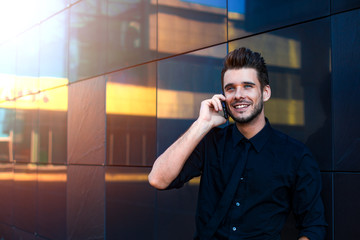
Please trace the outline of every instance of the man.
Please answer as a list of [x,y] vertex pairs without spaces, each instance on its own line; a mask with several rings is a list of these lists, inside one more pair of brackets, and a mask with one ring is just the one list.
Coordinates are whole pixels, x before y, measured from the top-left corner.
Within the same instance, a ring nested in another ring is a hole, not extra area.
[[[271,93],[265,61],[260,54],[245,48],[239,48],[226,55],[222,72],[222,84],[224,95],[218,94],[202,102],[198,119],[193,123],[189,129],[156,160],[149,175],[150,184],[159,189],[179,188],[193,177],[201,175],[196,216],[196,232],[195,239],[245,239],[278,240],[284,224],[290,212],[294,213],[299,231],[299,239],[304,240],[309,239],[313,240],[324,239],[326,226],[322,201],[320,196],[321,180],[319,169],[309,150],[301,143],[273,129],[265,117],[263,103],[270,99]],[[236,123],[223,128],[216,127],[227,122],[220,111],[227,111]],[[226,102],[226,110],[222,106],[222,101]]]

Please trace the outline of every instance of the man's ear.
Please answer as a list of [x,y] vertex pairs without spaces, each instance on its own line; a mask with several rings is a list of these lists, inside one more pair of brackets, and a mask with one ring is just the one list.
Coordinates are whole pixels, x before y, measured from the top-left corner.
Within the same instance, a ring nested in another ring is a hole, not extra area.
[[270,85],[266,85],[265,87],[264,85],[263,94],[263,101],[265,102],[269,100],[271,96],[271,90]]

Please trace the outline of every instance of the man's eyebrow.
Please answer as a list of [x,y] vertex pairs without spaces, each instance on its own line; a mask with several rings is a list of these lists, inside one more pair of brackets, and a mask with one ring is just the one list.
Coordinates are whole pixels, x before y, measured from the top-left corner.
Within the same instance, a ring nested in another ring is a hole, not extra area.
[[[241,85],[251,85],[255,86],[256,84],[254,82],[246,81],[244,82],[242,82]],[[235,84],[233,83],[229,83],[225,85],[224,88],[225,89],[230,86],[233,86]]]
[[253,82],[244,82],[241,84],[246,85],[257,85]]
[[230,84],[226,84],[224,87],[224,89],[225,89],[230,86],[231,86],[235,85],[232,83],[228,83]]

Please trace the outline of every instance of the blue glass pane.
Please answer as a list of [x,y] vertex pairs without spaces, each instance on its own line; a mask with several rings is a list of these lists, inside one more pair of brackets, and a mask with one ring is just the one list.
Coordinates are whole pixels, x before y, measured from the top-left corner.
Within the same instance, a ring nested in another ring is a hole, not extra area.
[[288,0],[278,0],[274,1],[260,0],[228,0],[228,36],[229,40],[253,34],[304,21],[328,15],[330,11],[330,3],[326,0],[313,1],[309,0],[304,1]]
[[360,50],[357,46],[360,41],[359,31],[355,31],[360,28],[360,10],[353,11],[337,15],[335,15],[332,19],[333,59],[332,57],[333,81],[334,127],[334,149],[335,169],[339,171],[360,171],[360,165],[359,157],[360,151],[360,125],[358,124],[360,120],[360,104],[358,100],[358,91],[360,88],[360,75],[359,68]]
[[334,12],[339,12],[348,10],[353,9],[360,7],[360,1],[358,0],[331,0],[331,11]]

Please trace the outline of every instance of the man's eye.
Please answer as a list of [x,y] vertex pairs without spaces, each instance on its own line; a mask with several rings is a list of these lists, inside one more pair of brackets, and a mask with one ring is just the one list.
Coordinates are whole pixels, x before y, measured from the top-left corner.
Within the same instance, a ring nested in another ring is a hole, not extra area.
[[254,86],[250,85],[245,85],[244,88],[252,88]]
[[226,88],[226,91],[230,91],[234,90],[234,87],[230,87]]

